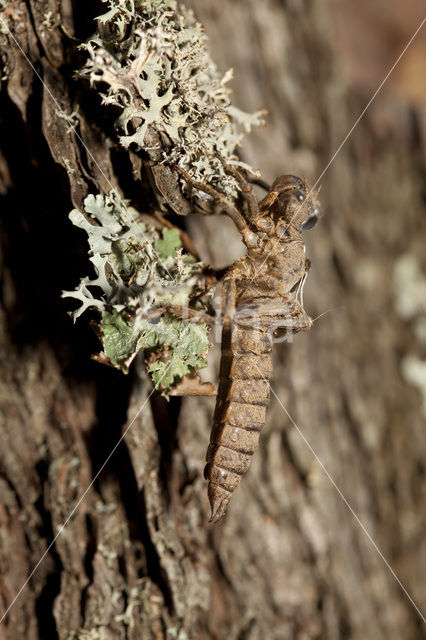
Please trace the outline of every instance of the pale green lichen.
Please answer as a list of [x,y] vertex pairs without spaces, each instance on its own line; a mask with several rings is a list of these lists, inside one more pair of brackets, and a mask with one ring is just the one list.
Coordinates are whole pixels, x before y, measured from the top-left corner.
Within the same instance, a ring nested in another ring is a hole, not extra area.
[[[195,179],[212,185],[232,199],[238,196],[238,186],[234,178],[225,173],[217,152],[230,163],[251,170],[234,155],[245,133],[262,122],[262,113],[246,114],[231,105],[229,84],[233,71],[220,75],[210,57],[203,28],[196,20],[192,12],[173,0],[104,0],[109,9],[97,19],[97,32],[82,46],[88,54],[86,63],[79,73],[100,91],[104,105],[113,105],[121,111],[116,123],[121,145],[126,149],[131,145],[151,162],[181,165]],[[167,313],[155,313],[155,308],[173,305],[189,306],[203,290],[203,266],[182,253],[178,229],[165,229],[161,232],[138,221],[138,212],[121,200],[114,191],[107,196],[93,194],[85,199],[84,212],[75,210],[69,215],[73,223],[87,232],[90,246],[90,259],[97,274],[95,279],[83,278],[75,292],[65,292],[63,297],[74,297],[81,305],[73,312],[74,320],[90,307],[101,314],[98,330],[105,351],[97,358],[127,372],[131,362],[139,351],[144,350],[148,369],[156,386],[166,393],[187,374],[192,375],[205,364],[208,348],[207,327],[202,324],[187,323]]]
[[426,416],[426,361],[419,358],[413,355],[409,355],[404,357],[401,364],[402,373],[405,380],[411,385],[417,388],[422,397],[422,407],[423,415]]
[[207,327],[202,324],[194,325],[163,312],[156,313],[156,308],[172,304],[188,306],[194,296],[203,291],[203,265],[190,256],[183,254],[178,230],[165,228],[160,231],[138,220],[138,212],[121,199],[113,190],[106,196],[89,194],[84,203],[84,213],[76,209],[69,214],[74,224],[87,232],[90,249],[89,255],[96,272],[96,278],[83,278],[75,291],[62,292],[64,297],[77,299],[81,304],[72,314],[75,321],[86,309],[94,308],[102,315],[98,327],[104,351],[99,359],[127,373],[130,363],[141,350],[145,352],[149,371],[156,386],[166,393],[187,374],[192,375],[206,364],[206,355],[208,350]]
[[[121,144],[127,148],[133,143],[138,149],[147,150],[152,142],[147,134],[151,126],[170,142],[162,144],[162,157],[164,162],[181,164],[197,180],[214,184],[230,197],[236,197],[238,188],[234,179],[224,173],[222,165],[214,155],[216,151],[232,162],[247,167],[232,157],[244,134],[253,126],[261,124],[263,113],[246,114],[231,105],[228,83],[232,77],[232,69],[221,76],[209,55],[206,35],[191,11],[171,0],[148,0],[144,1],[122,0],[104,0],[110,9],[98,19],[98,32],[83,45],[90,57],[80,74],[88,78],[93,85],[107,86],[102,102],[115,105],[122,109],[118,122]],[[104,36],[106,26],[109,28],[108,37]]]
[[412,323],[414,332],[419,342],[426,344],[426,275],[422,270],[421,266],[417,258],[413,254],[405,253],[400,256],[396,262],[394,268],[394,298],[396,311],[401,318]]
[[[395,263],[393,276],[394,292],[394,301],[396,312],[402,319],[410,324],[420,346],[426,344],[426,276],[418,259],[413,253],[403,253]],[[404,379],[411,385],[417,388],[422,396],[422,407],[423,413],[426,417],[426,362],[413,353],[405,355],[401,362],[401,371]]]

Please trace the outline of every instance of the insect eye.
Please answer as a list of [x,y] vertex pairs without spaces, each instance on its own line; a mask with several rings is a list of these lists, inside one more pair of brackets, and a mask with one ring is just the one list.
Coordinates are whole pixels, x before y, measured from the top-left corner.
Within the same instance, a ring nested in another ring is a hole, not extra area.
[[303,224],[302,227],[303,230],[308,230],[313,228],[317,222],[318,220],[318,216],[316,215],[310,215]]
[[305,198],[304,197],[302,193],[299,193],[297,197],[297,198],[299,202],[303,202]]

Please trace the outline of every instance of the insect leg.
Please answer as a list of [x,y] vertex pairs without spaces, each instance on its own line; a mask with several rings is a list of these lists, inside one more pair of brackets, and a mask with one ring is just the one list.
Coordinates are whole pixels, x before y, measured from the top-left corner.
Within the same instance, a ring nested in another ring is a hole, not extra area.
[[[248,217],[251,222],[255,222],[259,217],[259,208],[257,198],[249,181],[234,167],[228,164],[222,156],[218,153],[215,154],[220,161],[226,173],[235,178],[241,189],[242,194],[247,204]],[[263,183],[264,188],[268,189],[265,183]],[[255,182],[256,178],[252,181]]]
[[210,326],[214,326],[217,322],[215,317],[202,310],[193,309],[189,307],[182,306],[176,305],[169,305],[165,307],[166,311],[175,316],[182,319],[186,320],[190,320],[196,322],[204,323]]
[[267,192],[271,189],[267,182],[262,179],[255,176],[248,175],[247,179],[251,184],[255,184],[263,189]]
[[225,213],[230,216],[243,238],[243,240],[247,247],[251,248],[256,247],[259,243],[259,239],[257,235],[251,231],[247,223],[244,218],[238,210],[223,194],[219,192],[210,185],[194,180],[187,171],[177,165],[174,165],[174,169],[194,188],[204,192],[211,196],[215,201],[219,203]]
[[230,274],[223,280],[221,293],[222,299],[222,313],[223,321],[227,323],[232,322],[235,314],[236,296],[236,283],[231,270]]

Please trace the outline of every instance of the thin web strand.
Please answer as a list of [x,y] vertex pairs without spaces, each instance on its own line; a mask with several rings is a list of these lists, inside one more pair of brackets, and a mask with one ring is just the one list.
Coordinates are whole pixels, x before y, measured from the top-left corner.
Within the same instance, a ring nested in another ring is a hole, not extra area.
[[[45,551],[12,601],[9,605],[0,619],[1,624],[53,545],[64,530],[67,524],[78,508],[116,450],[154,392],[154,387],[137,412],[84,492]],[[368,538],[422,619],[426,623],[425,618],[409,594],[356,514],[337,485],[324,466],[299,428],[282,403],[271,386],[271,390],[288,416],[330,480]],[[325,173],[368,108],[397,64],[404,54],[425,22],[425,18],[403,51],[354,125],[311,190],[312,191]],[[55,103],[58,107],[60,112],[67,116],[42,79],[4,21],[2,21],[12,38]],[[77,132],[74,130],[75,135],[80,141],[102,174],[113,190],[114,188]],[[163,377],[167,370],[167,366],[163,373]]]
[[[25,588],[52,547],[63,532],[68,523],[75,513],[111,458],[142,411],[150,399],[156,388],[155,385],[150,393],[140,407],[131,421],[123,432],[119,439],[89,484],[86,488],[73,508],[44,552],[39,560],[33,568],[25,581],[5,611],[0,619],[0,624],[2,623],[17,600],[22,592]],[[165,367],[163,374],[156,385],[158,386],[165,375],[170,364]]]
[[425,625],[426,623],[426,619],[414,601],[412,597],[399,578],[370,534],[363,523],[358,516],[337,484],[332,477],[325,466],[308,441],[295,421],[289,413],[284,405],[272,387],[270,387],[272,393],[275,397],[295,428],[318,463],[328,479],[334,487],[362,530],[394,578],[397,582],[407,598],[418,614]]
[[[315,190],[320,181],[333,163],[339,153],[375,99],[394,70],[411,45],[423,26],[426,20],[426,17],[425,17],[409,40],[400,54],[389,70],[384,78],[356,120],[351,128],[343,139],[339,146],[315,182],[312,188],[308,190],[307,197],[309,197]],[[279,240],[277,240],[268,253],[260,266],[255,272],[250,282],[252,282],[263,268],[267,260],[275,248]],[[300,204],[296,209],[286,228],[288,228],[296,215],[304,205]]]

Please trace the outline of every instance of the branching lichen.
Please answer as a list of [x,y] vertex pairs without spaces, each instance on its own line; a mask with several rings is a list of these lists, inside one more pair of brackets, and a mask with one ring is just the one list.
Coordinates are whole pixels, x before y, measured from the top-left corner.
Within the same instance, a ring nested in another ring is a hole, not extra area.
[[[232,106],[228,84],[232,77],[232,70],[221,76],[210,57],[203,28],[195,19],[193,13],[173,0],[102,0],[108,4],[108,11],[97,18],[97,32],[82,46],[88,55],[85,65],[78,73],[100,92],[103,104],[116,106],[121,111],[116,123],[121,145],[127,149],[132,145],[148,163],[157,166],[180,164],[197,180],[211,184],[232,199],[238,196],[238,186],[233,177],[225,174],[217,152],[231,163],[247,167],[233,155],[243,136],[254,124],[261,124],[262,112],[248,115]],[[73,312],[74,320],[91,307],[102,315],[97,328],[105,350],[96,359],[126,371],[139,350],[144,350],[149,371],[155,384],[167,394],[186,374],[192,375],[205,364],[208,347],[207,326],[200,324],[188,323],[163,311],[168,304],[187,306],[207,287],[202,264],[183,254],[178,229],[164,229],[161,233],[153,227],[138,221],[138,213],[124,202],[114,191],[106,195],[91,195],[86,198],[83,212],[75,210],[69,215],[73,223],[87,232],[90,246],[90,259],[96,271],[96,279],[83,278],[75,291],[62,294],[79,300],[81,306]],[[168,169],[166,183],[173,176],[169,202],[173,202],[176,191],[186,201],[179,189],[179,176]]]
[[96,278],[83,278],[75,291],[64,292],[62,297],[70,297],[79,301],[80,305],[72,314],[75,321],[86,309],[94,308],[102,315],[97,329],[105,350],[96,358],[127,373],[130,364],[139,351],[144,350],[154,383],[166,393],[185,375],[192,375],[205,365],[208,348],[207,327],[202,324],[191,324],[165,313],[156,312],[157,308],[169,305],[188,305],[204,288],[203,265],[187,254],[183,254],[178,230],[165,228],[160,231],[138,220],[138,213],[113,191],[106,196],[87,195],[84,205],[85,215],[76,209],[71,212],[70,218],[74,224],[87,232],[90,249],[89,255],[96,272]]
[[[126,149],[133,143],[137,149],[148,150],[152,142],[150,128],[161,135],[161,154],[164,162],[177,163],[186,168],[192,176],[198,180],[215,184],[230,197],[237,196],[237,185],[232,177],[225,175],[221,164],[214,155],[215,151],[230,160],[245,132],[250,131],[251,126],[262,124],[262,111],[249,116],[231,105],[228,83],[232,77],[232,70],[220,75],[208,52],[207,40],[202,27],[195,19],[192,11],[177,5],[176,0],[104,0],[110,9],[98,19],[98,32],[83,45],[90,57],[80,73],[97,86],[107,87],[103,95],[103,103],[117,105],[122,111],[117,123],[121,134],[119,140]],[[243,164],[234,159],[235,164]]]

